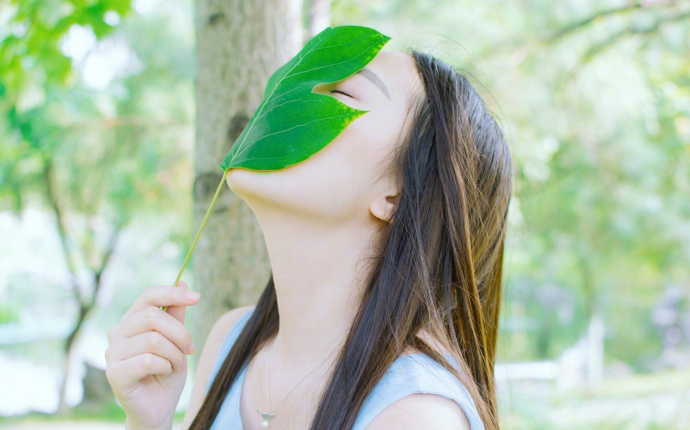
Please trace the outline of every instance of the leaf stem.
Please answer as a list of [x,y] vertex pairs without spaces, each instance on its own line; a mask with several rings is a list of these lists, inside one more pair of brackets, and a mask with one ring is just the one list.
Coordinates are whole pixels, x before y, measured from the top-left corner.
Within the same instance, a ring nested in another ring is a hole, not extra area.
[[[174,284],[175,287],[177,287],[186,266],[190,258],[198,240],[200,235],[204,228],[206,223],[219,195],[230,169],[226,169],[213,198],[202,222],[197,232],[193,242],[187,254],[181,269]],[[161,308],[165,312],[169,306],[165,306]]]

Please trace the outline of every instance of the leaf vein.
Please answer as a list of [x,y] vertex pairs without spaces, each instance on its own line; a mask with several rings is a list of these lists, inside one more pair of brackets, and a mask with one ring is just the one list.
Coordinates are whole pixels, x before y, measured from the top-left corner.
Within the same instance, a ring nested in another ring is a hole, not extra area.
[[[352,113],[345,113],[347,114],[333,116],[329,117],[319,118],[308,122],[303,124],[299,124],[294,126],[287,129],[279,130],[269,134],[267,134],[253,142],[256,143],[264,139],[274,135],[282,133],[286,133],[296,128],[301,127],[307,126],[312,123],[319,121],[330,120],[342,117],[351,116],[354,114]],[[238,149],[236,156],[239,156],[241,151],[247,148],[248,147]],[[253,156],[252,159],[256,159]]]

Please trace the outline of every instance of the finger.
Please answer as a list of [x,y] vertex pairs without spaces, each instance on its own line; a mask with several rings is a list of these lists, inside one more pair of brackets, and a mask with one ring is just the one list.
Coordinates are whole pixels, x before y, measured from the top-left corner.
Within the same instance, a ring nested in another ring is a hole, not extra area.
[[[174,305],[167,308],[166,312],[171,315],[179,321],[184,324],[185,320],[185,315],[186,305]],[[183,281],[179,283],[179,288],[184,289],[182,290],[187,290],[187,283]]]
[[156,306],[160,307],[174,305],[193,304],[199,299],[199,292],[192,291],[169,285],[163,286],[148,286],[123,316],[122,319],[125,319],[134,314],[150,306]]
[[184,366],[186,358],[184,353],[173,343],[161,334],[153,331],[149,331],[134,336],[130,338],[121,338],[113,345],[106,349],[106,361],[111,362],[125,360],[140,354],[147,353],[152,353],[166,359],[171,362],[174,370],[180,369]]
[[191,335],[188,329],[179,321],[167,313],[156,306],[151,306],[133,315],[126,320],[120,323],[119,336],[129,338],[141,333],[152,331],[158,332],[170,340],[184,353],[189,352],[191,343]]
[[143,378],[150,374],[155,375],[168,375],[172,373],[172,364],[166,359],[151,353],[143,353],[127,359],[114,362],[110,367],[110,372],[107,378],[125,386],[132,385],[138,382]]

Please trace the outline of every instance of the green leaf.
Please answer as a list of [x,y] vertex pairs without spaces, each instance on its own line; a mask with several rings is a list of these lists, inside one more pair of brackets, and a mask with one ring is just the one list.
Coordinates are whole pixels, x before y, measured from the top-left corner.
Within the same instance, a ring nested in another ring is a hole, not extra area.
[[262,102],[220,165],[224,172],[235,166],[259,171],[279,170],[302,161],[316,153],[337,137],[351,122],[368,111],[351,108],[334,97],[311,92],[317,84],[338,82],[356,73],[369,63],[391,38],[371,28],[359,26],[328,27],[311,39],[298,54],[274,72],[268,81]]
[[369,111],[351,108],[334,97],[311,92],[317,84],[337,82],[355,74],[371,61],[391,38],[367,27],[357,26],[328,27],[311,39],[297,55],[275,71],[268,81],[262,102],[219,167],[225,172],[185,258],[174,285],[177,286],[221,191],[230,168],[239,167],[261,171],[278,170],[303,161],[323,148],[345,129],[349,123]]

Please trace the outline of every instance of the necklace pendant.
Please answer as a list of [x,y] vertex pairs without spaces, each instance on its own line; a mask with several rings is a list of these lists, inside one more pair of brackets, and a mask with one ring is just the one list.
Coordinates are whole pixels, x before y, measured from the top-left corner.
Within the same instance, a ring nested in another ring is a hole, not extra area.
[[269,428],[270,424],[268,420],[274,417],[276,413],[264,413],[260,412],[257,408],[257,412],[262,416],[262,428]]

